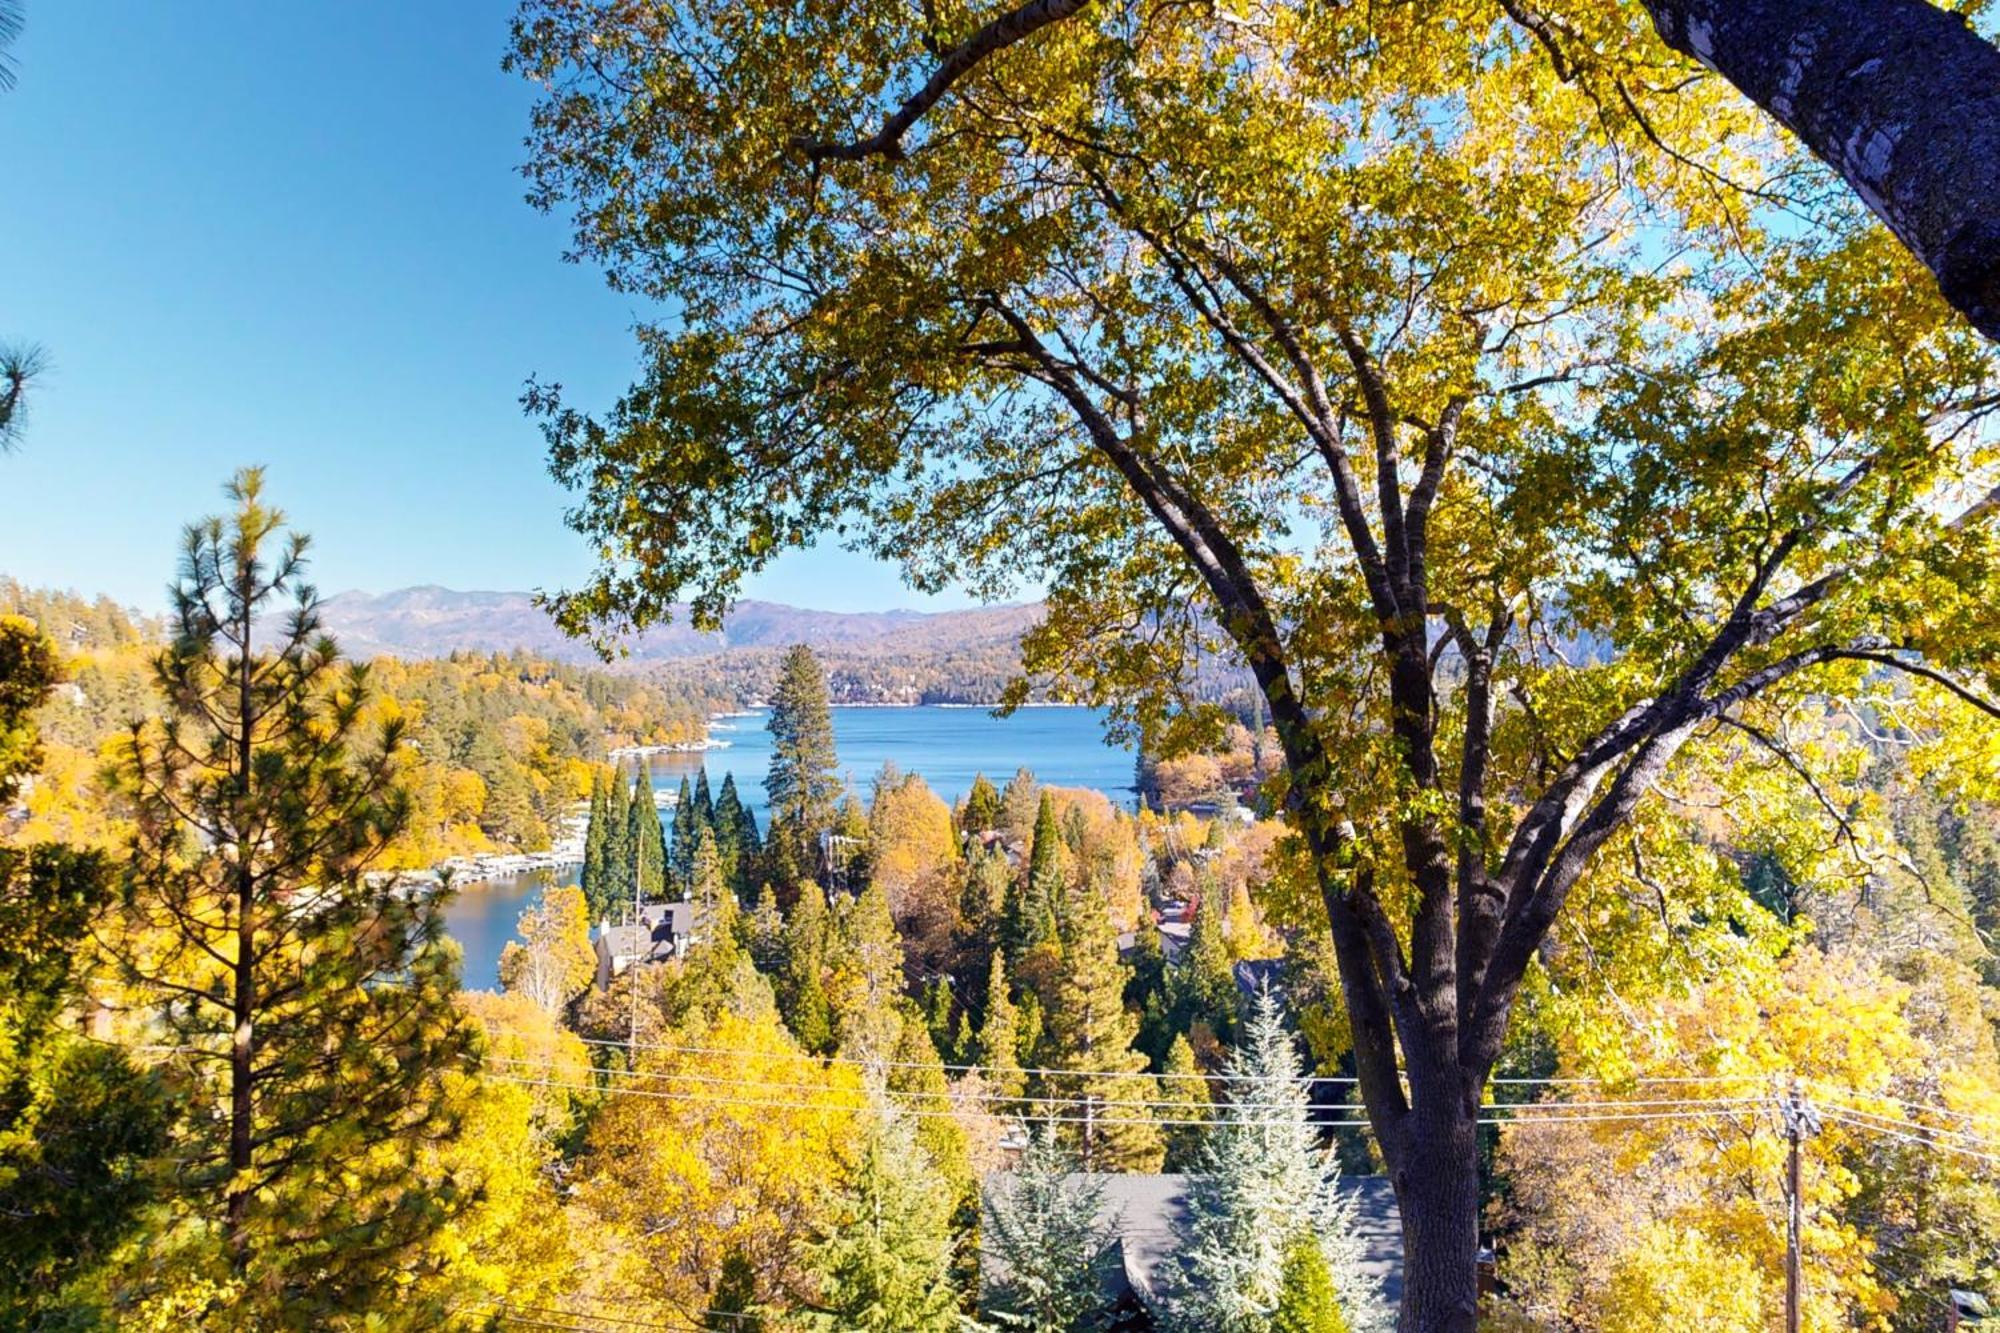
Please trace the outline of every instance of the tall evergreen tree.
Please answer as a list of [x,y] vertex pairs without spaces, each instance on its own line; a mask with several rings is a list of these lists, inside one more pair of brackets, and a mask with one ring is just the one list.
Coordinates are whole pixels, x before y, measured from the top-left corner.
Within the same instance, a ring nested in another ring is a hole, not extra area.
[[674,806],[671,824],[672,836],[669,851],[667,876],[675,889],[677,897],[686,895],[692,878],[695,853],[699,840],[699,820],[689,779],[684,775],[681,780]]
[[594,924],[608,915],[611,905],[606,879],[605,850],[607,835],[608,780],[600,769],[593,777],[589,816],[586,830],[584,856],[579,883],[584,895],[590,920]]
[[821,1295],[809,1317],[813,1325],[843,1333],[948,1333],[962,1326],[951,1275],[954,1245],[950,1225],[952,1201],[906,1115],[884,1104],[871,1116],[858,1158],[842,1190],[835,1221],[813,1248],[813,1266],[819,1276]]
[[663,901],[666,896],[666,852],[665,837],[658,811],[650,766],[643,760],[638,771],[628,812],[627,832],[632,884],[636,885],[638,901]]
[[1173,1011],[1175,1029],[1186,1032],[1198,1023],[1205,1025],[1219,1040],[1232,1041],[1237,1025],[1237,992],[1223,927],[1223,903],[1212,880],[1205,880],[1194,918],[1186,953],[1172,979],[1175,992]]
[[694,814],[697,825],[706,832],[713,834],[716,826],[715,805],[705,767],[698,770],[693,790]]
[[828,929],[825,895],[815,884],[804,885],[785,924],[783,967],[777,988],[781,1015],[800,1045],[809,1051],[824,1055],[833,1049],[833,1019],[825,990],[824,971]]
[[836,804],[841,790],[826,681],[822,667],[808,646],[796,645],[786,652],[774,692],[768,725],[774,744],[765,783],[770,812],[769,838],[773,872],[782,889],[818,874],[818,838],[834,825]]
[[1060,828],[1049,792],[1040,793],[1027,872],[1007,907],[1002,926],[1002,941],[1011,959],[1017,963],[1032,948],[1054,938],[1058,929],[1060,909],[1067,887],[1067,861]]
[[870,1063],[891,1059],[903,1018],[900,1002],[904,980],[902,943],[883,886],[871,882],[856,899],[846,900],[830,937],[837,953],[829,958],[829,969],[842,979],[835,1007],[835,1024],[843,1055]]
[[1181,1265],[1169,1282],[1170,1327],[1190,1333],[1268,1333],[1280,1306],[1295,1245],[1316,1243],[1349,1328],[1359,1331],[1380,1326],[1371,1280],[1363,1273],[1352,1199],[1338,1190],[1338,1168],[1309,1118],[1309,1096],[1302,1063],[1270,992],[1258,997],[1241,1043],[1225,1071],[1230,1111],[1212,1126],[1189,1184],[1189,1218]]
[[975,776],[961,813],[961,826],[965,832],[975,834],[998,827],[1003,813],[1000,793],[982,772]]
[[747,910],[753,906],[759,883],[753,873],[754,867],[744,848],[746,811],[742,805],[732,774],[726,774],[714,803],[712,820],[717,856],[725,882]]
[[1165,1120],[1188,1123],[1163,1125],[1166,1148],[1165,1166],[1168,1171],[1183,1172],[1193,1169],[1198,1161],[1205,1138],[1204,1127],[1210,1118],[1212,1098],[1209,1081],[1199,1069],[1192,1046],[1185,1034],[1176,1034],[1168,1048],[1159,1080]]
[[972,1062],[980,1065],[989,1091],[1003,1099],[1019,1097],[1025,1086],[1020,1057],[1020,1020],[1008,984],[1004,954],[996,951],[992,957],[982,1020],[977,1032],[976,1049],[970,1056]]
[[402,1300],[410,1279],[437,1261],[429,1241],[465,1199],[448,1180],[427,1180],[410,1166],[422,1148],[453,1131],[442,1077],[470,1059],[471,1032],[457,1011],[455,953],[442,942],[442,895],[408,894],[363,872],[404,822],[407,801],[395,782],[402,722],[365,734],[368,669],[344,663],[323,631],[317,594],[304,580],[306,540],[264,503],[261,472],[246,468],[226,487],[235,513],[190,526],[174,596],[174,638],[154,663],[165,716],[134,725],[119,778],[136,814],[128,897],[143,946],[122,959],[132,985],[155,998],[165,1041],[185,1052],[183,1078],[214,1114],[193,1117],[173,1150],[175,1234],[198,1254],[214,1246],[233,1280],[214,1289],[230,1306],[192,1316],[191,1323],[273,1327],[345,1322]]
[[614,770],[608,785],[601,867],[602,907],[614,920],[630,915],[634,902],[633,845],[630,831],[632,790],[623,770]]
[[1119,958],[1107,906],[1100,895],[1086,890],[1072,895],[1061,975],[1045,1016],[1044,1044],[1052,1067],[1083,1072],[1043,1076],[1043,1086],[1051,1095],[1073,1100],[1066,1113],[1084,1123],[1065,1124],[1063,1137],[1074,1144],[1086,1169],[1096,1171],[1158,1171],[1164,1147],[1147,1103],[1157,1099],[1157,1084],[1147,1071],[1148,1059],[1133,1047],[1139,1024],[1122,1003],[1127,974]]
[[995,1187],[984,1208],[983,1246],[995,1256],[1001,1278],[980,1312],[997,1327],[1032,1333],[1087,1333],[1106,1324],[1100,1285],[1102,1270],[1114,1236],[1104,1212],[1102,1183],[1077,1172],[1076,1157],[1046,1130],[1037,1130],[1010,1178]]

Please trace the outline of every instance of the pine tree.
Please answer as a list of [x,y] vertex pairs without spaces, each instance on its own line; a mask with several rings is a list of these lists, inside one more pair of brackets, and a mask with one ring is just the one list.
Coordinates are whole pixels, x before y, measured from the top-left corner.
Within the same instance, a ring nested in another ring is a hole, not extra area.
[[812,1248],[812,1265],[820,1279],[820,1299],[808,1317],[815,1326],[847,1333],[946,1333],[961,1326],[952,1280],[951,1197],[936,1177],[936,1167],[918,1141],[908,1116],[884,1104],[871,1116],[858,1159],[846,1179],[835,1222]]
[[1076,1172],[1076,1158],[1046,1130],[1037,1131],[1013,1173],[994,1189],[985,1206],[982,1243],[997,1259],[996,1269],[1005,1274],[980,1311],[997,1327],[1032,1333],[1075,1333],[1104,1326],[1100,1275],[1114,1236],[1103,1218],[1103,1184]]
[[[946,1188],[955,1209],[971,1209],[976,1191],[969,1144],[964,1129],[951,1111],[950,1086],[940,1055],[925,1026],[913,1013],[905,1016],[885,1083],[899,1105],[925,1114],[915,1116],[914,1135],[931,1162],[937,1178]],[[973,1218],[968,1210],[966,1217],[968,1225]]]
[[1157,1100],[1157,1084],[1146,1071],[1148,1059],[1134,1048],[1138,1020],[1123,1007],[1126,970],[1120,962],[1106,904],[1098,894],[1083,889],[1071,895],[1062,972],[1045,1016],[1044,1044],[1052,1067],[1083,1072],[1042,1076],[1050,1095],[1074,1100],[1064,1111],[1085,1123],[1064,1125],[1066,1140],[1074,1143],[1086,1170],[1156,1172],[1164,1155],[1160,1134],[1146,1103]]
[[1274,999],[1267,991],[1257,999],[1242,1041],[1225,1070],[1229,1112],[1211,1127],[1189,1186],[1189,1224],[1181,1265],[1168,1286],[1171,1328],[1229,1333],[1266,1333],[1279,1308],[1292,1249],[1301,1242],[1316,1243],[1348,1324],[1359,1331],[1377,1319],[1369,1281],[1361,1268],[1361,1246],[1353,1225],[1353,1201],[1338,1190],[1338,1169],[1310,1120],[1304,1069]]
[[605,877],[604,857],[606,834],[607,780],[601,768],[593,776],[589,815],[586,831],[584,855],[579,883],[584,894],[590,919],[594,924],[605,916],[610,903]]
[[634,901],[632,843],[630,835],[631,807],[631,787],[622,771],[614,771],[608,786],[601,865],[602,907],[615,921],[629,915]]
[[699,841],[699,822],[689,780],[683,776],[675,799],[671,824],[671,843],[668,854],[668,877],[678,897],[686,897],[693,872],[694,855]]
[[724,883],[714,843],[710,839],[700,838],[696,847],[687,888],[688,899],[696,905],[697,913],[709,922],[711,931],[732,920],[738,910],[735,896]]
[[631,882],[636,888],[639,902],[660,902],[666,899],[665,835],[659,816],[650,766],[641,761],[628,814],[627,832]]
[[996,952],[992,957],[983,1016],[971,1061],[981,1066],[989,1090],[1003,1100],[1021,1096],[1025,1083],[1019,1054],[1020,1040],[1020,1020],[1007,980],[1004,954]]
[[835,806],[841,787],[825,675],[815,655],[805,645],[794,645],[784,656],[767,726],[773,737],[773,748],[765,783],[771,819],[770,838],[774,877],[793,884],[818,874],[818,838],[834,824]]
[[1001,820],[1003,811],[999,792],[983,774],[976,774],[961,813],[961,826],[965,832],[975,834],[996,828]]
[[1197,1163],[1205,1136],[1203,1127],[1210,1117],[1212,1100],[1209,1081],[1199,1069],[1192,1046],[1185,1034],[1177,1034],[1168,1048],[1160,1081],[1163,1102],[1168,1105],[1163,1119],[1196,1123],[1163,1126],[1166,1145],[1166,1170],[1176,1172],[1190,1171]]
[[776,976],[781,972],[786,954],[785,921],[772,885],[766,883],[763,887],[751,916],[749,949],[756,966],[768,976]]
[[127,873],[133,937],[146,943],[122,959],[137,993],[154,997],[165,1042],[210,1057],[182,1061],[191,1101],[215,1112],[188,1118],[174,1147],[169,1207],[196,1253],[212,1245],[228,1261],[231,1309],[191,1314],[248,1326],[337,1325],[399,1300],[408,1280],[436,1261],[429,1242],[468,1197],[410,1167],[423,1148],[454,1133],[442,1078],[470,1058],[472,1033],[456,1009],[456,953],[442,942],[442,895],[409,894],[363,874],[404,822],[407,802],[395,782],[403,724],[391,720],[372,741],[365,731],[369,670],[344,663],[323,631],[317,595],[304,580],[305,537],[284,537],[284,516],[263,504],[261,472],[246,468],[226,488],[236,512],[189,527],[174,597],[175,637],[154,661],[165,716],[134,724],[118,777],[137,815]]

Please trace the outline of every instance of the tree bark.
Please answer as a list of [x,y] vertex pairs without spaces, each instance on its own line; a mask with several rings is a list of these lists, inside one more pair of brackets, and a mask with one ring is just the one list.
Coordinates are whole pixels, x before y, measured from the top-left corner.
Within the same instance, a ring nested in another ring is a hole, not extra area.
[[1405,1266],[1399,1333],[1475,1333],[1477,1321],[1477,1282],[1479,1171],[1474,1113],[1463,1105],[1422,1105],[1406,1122],[1409,1132],[1391,1176],[1400,1210]]
[[1868,206],[1935,275],[1945,298],[1989,338],[2000,340],[2000,51],[1973,31],[1964,18],[1922,0],[1643,0],[1666,43],[1715,70],[1786,127],[1845,179]]

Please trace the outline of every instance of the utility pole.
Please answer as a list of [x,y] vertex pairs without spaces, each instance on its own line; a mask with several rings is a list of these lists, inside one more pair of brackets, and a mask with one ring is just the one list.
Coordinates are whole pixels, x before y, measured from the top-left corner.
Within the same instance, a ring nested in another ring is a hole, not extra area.
[[1817,1135],[1821,1128],[1820,1115],[1795,1082],[1779,1099],[1779,1114],[1788,1145],[1788,1183],[1789,1209],[1787,1234],[1786,1285],[1786,1333],[1802,1333],[1802,1266],[1801,1253],[1804,1216],[1802,1162],[1802,1143],[1808,1137]]

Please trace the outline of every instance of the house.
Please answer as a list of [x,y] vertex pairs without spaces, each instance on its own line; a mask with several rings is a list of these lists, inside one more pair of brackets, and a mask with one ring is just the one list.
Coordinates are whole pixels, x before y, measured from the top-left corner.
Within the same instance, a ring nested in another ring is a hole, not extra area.
[[[1113,1238],[1099,1265],[1099,1282],[1105,1308],[1111,1312],[1106,1327],[1119,1333],[1144,1333],[1160,1326],[1160,1305],[1188,1227],[1187,1176],[1180,1174],[1091,1174],[1080,1177],[1103,1189],[1099,1223]],[[1400,1217],[1388,1177],[1382,1176],[1343,1177],[1338,1188],[1355,1199],[1355,1225],[1364,1243],[1364,1269],[1377,1284],[1377,1301],[1392,1316],[1401,1299],[1403,1280]],[[1000,1257],[982,1249],[980,1261],[982,1305],[987,1293],[1004,1286],[1008,1276]],[[982,1184],[982,1192],[1006,1189],[1009,1173],[994,1173]]]
[[601,922],[592,940],[597,960],[595,985],[601,990],[635,962],[657,962],[679,957],[699,938],[695,903],[685,901],[641,906],[636,920],[613,925],[607,919]]

